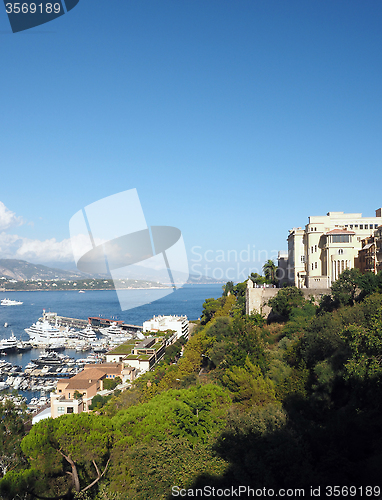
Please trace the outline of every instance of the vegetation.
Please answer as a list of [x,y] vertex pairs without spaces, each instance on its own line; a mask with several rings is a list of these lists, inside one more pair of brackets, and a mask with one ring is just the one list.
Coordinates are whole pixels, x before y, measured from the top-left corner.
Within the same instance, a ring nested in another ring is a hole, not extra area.
[[[0,286],[3,291],[19,291],[42,290],[48,290],[52,291],[63,290],[114,290],[116,285],[112,279],[99,279],[95,278],[66,280],[57,278],[57,279],[14,280],[5,280],[1,281]],[[139,280],[126,279],[124,280],[118,280],[118,289],[129,288],[166,288],[166,286],[156,282],[154,282]]]
[[[15,426],[11,441],[4,441],[2,454],[5,466],[0,484],[0,496],[6,500],[16,498],[82,498],[98,500],[147,499],[169,499],[173,484],[183,488],[210,486],[222,488],[246,484],[255,488],[307,488],[335,484],[362,486],[379,484],[382,443],[382,275],[362,275],[352,270],[342,275],[319,305],[304,299],[300,291],[292,287],[281,289],[271,303],[280,320],[268,324],[260,314],[245,315],[243,305],[246,283],[226,283],[221,299],[206,299],[201,320],[181,355],[182,344],[175,345],[155,369],[138,378],[134,387],[101,401],[97,395],[93,400],[93,413],[67,416],[38,422],[26,436],[21,420],[4,418],[6,425]],[[11,438],[5,427],[5,438]]]

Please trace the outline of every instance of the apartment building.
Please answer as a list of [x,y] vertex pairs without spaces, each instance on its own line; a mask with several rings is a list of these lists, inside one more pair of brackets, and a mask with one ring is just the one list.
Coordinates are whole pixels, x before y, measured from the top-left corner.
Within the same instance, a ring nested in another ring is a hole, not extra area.
[[162,316],[155,316],[151,319],[143,322],[143,332],[156,332],[161,331],[172,330],[176,332],[176,338],[178,339],[182,336],[188,339],[189,329],[189,322],[186,316],[180,316],[170,315],[166,316],[160,315]]
[[318,289],[329,288],[332,284],[344,270],[359,266],[358,261],[358,254],[362,247],[362,240],[372,236],[377,228],[382,224],[382,209],[378,208],[374,217],[363,217],[361,213],[327,212],[327,216],[310,216],[309,221],[304,230],[300,227],[291,229],[287,239],[288,245],[287,282],[300,288],[314,288]]
[[376,274],[380,271],[382,271],[382,226],[380,226],[375,230],[373,235],[362,240],[362,248],[359,252],[358,261],[358,267],[362,273],[368,272],[372,272]]

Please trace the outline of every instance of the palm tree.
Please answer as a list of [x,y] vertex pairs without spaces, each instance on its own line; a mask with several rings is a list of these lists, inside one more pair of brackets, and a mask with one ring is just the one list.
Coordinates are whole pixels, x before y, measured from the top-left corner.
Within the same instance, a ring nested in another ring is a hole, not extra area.
[[263,272],[267,280],[274,284],[276,284],[277,281],[276,276],[276,271],[277,269],[275,264],[272,259],[268,259],[263,266]]

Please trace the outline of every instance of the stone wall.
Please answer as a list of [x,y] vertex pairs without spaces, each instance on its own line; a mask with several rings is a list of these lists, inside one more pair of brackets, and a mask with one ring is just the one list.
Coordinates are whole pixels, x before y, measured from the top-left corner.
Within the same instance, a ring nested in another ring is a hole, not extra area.
[[[267,305],[267,302],[276,295],[282,289],[276,288],[256,288],[248,287],[246,290],[246,314],[250,314],[253,312],[258,312],[263,314],[267,319],[271,312],[271,307]],[[301,289],[305,298],[314,297],[316,303],[319,303],[323,295],[327,295],[331,293],[329,288],[321,289]]]

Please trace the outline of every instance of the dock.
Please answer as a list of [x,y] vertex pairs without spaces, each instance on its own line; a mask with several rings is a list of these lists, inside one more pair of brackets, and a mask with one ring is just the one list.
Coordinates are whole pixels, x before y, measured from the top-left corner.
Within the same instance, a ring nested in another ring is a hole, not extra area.
[[127,332],[132,333],[136,333],[142,331],[142,326],[127,324],[123,323],[123,321],[114,319],[110,319],[97,316],[95,317],[90,317],[86,320],[82,319],[66,317],[57,315],[57,313],[53,312],[47,312],[43,311],[43,317],[39,320],[45,320],[52,324],[58,323],[60,326],[84,329],[87,325],[91,325],[94,330],[97,331],[102,328],[107,327],[114,323],[115,323],[120,327]]

